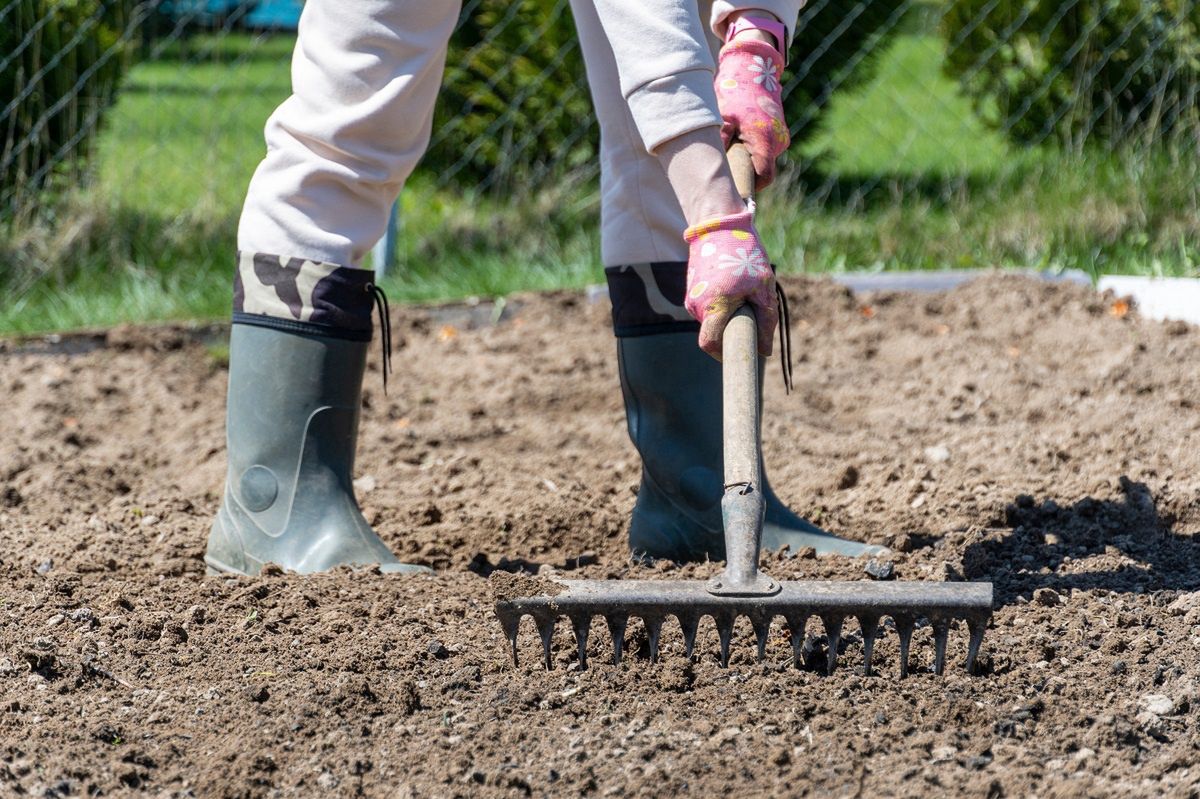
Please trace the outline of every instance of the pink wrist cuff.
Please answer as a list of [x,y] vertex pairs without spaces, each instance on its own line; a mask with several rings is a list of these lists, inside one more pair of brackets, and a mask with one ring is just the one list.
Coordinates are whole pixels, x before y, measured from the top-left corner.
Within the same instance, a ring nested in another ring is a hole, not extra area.
[[782,55],[777,50],[767,43],[755,40],[728,43],[722,47],[719,54],[722,58],[728,55],[736,53],[746,53],[760,57],[775,64],[781,74],[784,66]]
[[783,23],[767,18],[747,16],[740,17],[740,18],[728,26],[726,31],[725,42],[729,43],[738,34],[746,30],[761,30],[773,36],[776,41],[776,51],[786,60],[787,40],[787,30]]

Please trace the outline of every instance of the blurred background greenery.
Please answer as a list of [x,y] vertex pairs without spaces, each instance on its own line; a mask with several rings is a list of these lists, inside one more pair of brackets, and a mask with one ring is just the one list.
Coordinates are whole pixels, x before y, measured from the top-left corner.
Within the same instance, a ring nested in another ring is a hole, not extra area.
[[[761,198],[760,227],[784,272],[1010,267],[1195,276],[1200,255],[1197,149],[1197,3],[1109,0],[952,0],[811,0],[803,12],[789,70],[787,105],[795,142],[780,181]],[[7,121],[0,182],[0,332],[36,332],[140,320],[220,318],[228,314],[236,223],[246,184],[263,152],[262,123],[289,91],[291,32],[246,29],[247,4],[209,14],[202,8],[80,0],[53,40],[39,41],[37,59],[12,17],[0,23],[0,121]],[[469,1],[452,45],[431,151],[401,197],[395,267],[384,284],[390,296],[405,301],[428,301],[599,283],[595,132],[572,25],[562,0]],[[98,43],[66,64],[48,64],[89,21]],[[54,2],[19,0],[30,19],[45,19]],[[75,98],[74,123],[53,108],[62,97]],[[11,155],[43,119],[21,160]]]

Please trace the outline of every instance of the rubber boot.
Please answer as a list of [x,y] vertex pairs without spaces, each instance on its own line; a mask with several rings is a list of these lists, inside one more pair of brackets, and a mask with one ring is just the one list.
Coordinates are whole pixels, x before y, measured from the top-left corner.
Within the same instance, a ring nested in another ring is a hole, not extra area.
[[210,571],[256,575],[266,562],[300,573],[320,572],[342,565],[378,564],[384,572],[429,572],[426,567],[400,563],[366,522],[355,499],[352,478],[368,342],[234,323],[231,333],[227,421],[228,469],[223,500],[210,533],[205,559]]
[[[630,526],[630,547],[634,555],[678,561],[724,560],[725,550],[720,502],[723,492],[722,391],[721,365],[698,348],[694,330],[617,338],[619,367],[629,434],[643,461],[642,477]],[[762,489],[767,497],[762,547],[772,551],[787,547],[794,553],[804,547],[813,547],[818,553],[854,556],[887,552],[886,548],[838,538],[793,513],[775,495],[764,472]]]

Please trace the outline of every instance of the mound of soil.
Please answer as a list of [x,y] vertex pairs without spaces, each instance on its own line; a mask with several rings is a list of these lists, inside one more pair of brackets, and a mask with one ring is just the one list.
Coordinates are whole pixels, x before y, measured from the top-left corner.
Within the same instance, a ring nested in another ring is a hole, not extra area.
[[[631,623],[620,667],[605,662],[612,646],[601,624],[593,628],[590,669],[579,671],[567,623],[555,634],[555,671],[543,671],[532,621],[521,629],[522,664],[514,668],[491,608],[494,596],[552,576],[703,578],[717,566],[631,565],[623,534],[638,483],[639,461],[626,436],[606,307],[573,294],[520,297],[498,325],[476,310],[404,309],[394,313],[398,370],[385,397],[378,371],[368,375],[357,484],[366,515],[398,554],[437,569],[435,577],[383,576],[371,570],[302,577],[271,569],[259,578],[205,577],[201,554],[223,481],[225,372],[222,354],[202,330],[146,328],[51,344],[0,343],[0,746],[0,794],[43,796],[110,795],[202,796],[725,795],[1185,796],[1200,791],[1200,673],[1195,652],[1200,640],[1200,331],[1186,325],[1146,322],[1109,298],[1078,287],[993,275],[945,294],[856,296],[826,280],[789,279],[798,392],[768,382],[764,428],[767,464],[778,492],[814,521],[841,534],[892,546],[896,579],[993,580],[997,605],[978,677],[956,668],[934,677],[929,630],[917,631],[910,679],[898,681],[896,633],[885,628],[876,649],[874,677],[861,675],[861,638],[851,621],[836,674],[820,673],[826,642],[819,621],[810,626],[804,667],[793,668],[786,632],[775,629],[763,664],[755,663],[752,631],[739,625],[730,668],[718,668],[715,630],[703,625],[696,656],[686,660],[678,630],[665,631],[663,661],[651,665],[644,630]],[[864,562],[800,554],[766,562],[776,577],[868,578]],[[967,632],[951,636],[951,659],[961,665]]]

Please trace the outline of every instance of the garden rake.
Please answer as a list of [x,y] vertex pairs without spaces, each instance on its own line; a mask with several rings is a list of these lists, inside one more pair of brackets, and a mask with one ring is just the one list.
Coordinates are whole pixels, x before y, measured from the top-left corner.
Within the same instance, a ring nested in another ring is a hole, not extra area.
[[[648,636],[650,661],[658,661],[661,628],[669,615],[680,623],[687,657],[691,658],[700,621],[706,615],[714,620],[719,636],[721,666],[727,666],[735,620],[741,615],[747,617],[757,639],[758,660],[764,660],[771,624],[777,615],[786,621],[795,665],[800,667],[808,620],[820,618],[827,638],[827,673],[834,671],[844,619],[853,615],[861,627],[865,673],[871,674],[872,651],[882,618],[891,617],[899,638],[901,677],[907,676],[910,642],[919,621],[931,625],[935,645],[934,672],[943,673],[950,625],[954,620],[965,620],[970,636],[965,670],[972,672],[992,610],[992,583],[879,582],[865,581],[780,581],[757,569],[765,507],[761,484],[759,357],[754,312],[746,304],[730,319],[723,336],[723,447],[725,492],[721,502],[727,553],[724,572],[707,581],[637,580],[558,580],[537,595],[499,598],[494,606],[517,663],[517,637],[521,618],[532,616],[542,641],[546,668],[552,668],[551,641],[558,617],[570,619],[577,640],[580,668],[587,668],[587,643],[593,618],[604,617],[613,643],[613,663],[620,664],[628,620],[632,615],[641,618]],[[728,156],[741,194],[749,203],[754,180],[753,164],[743,145],[735,144]]]

